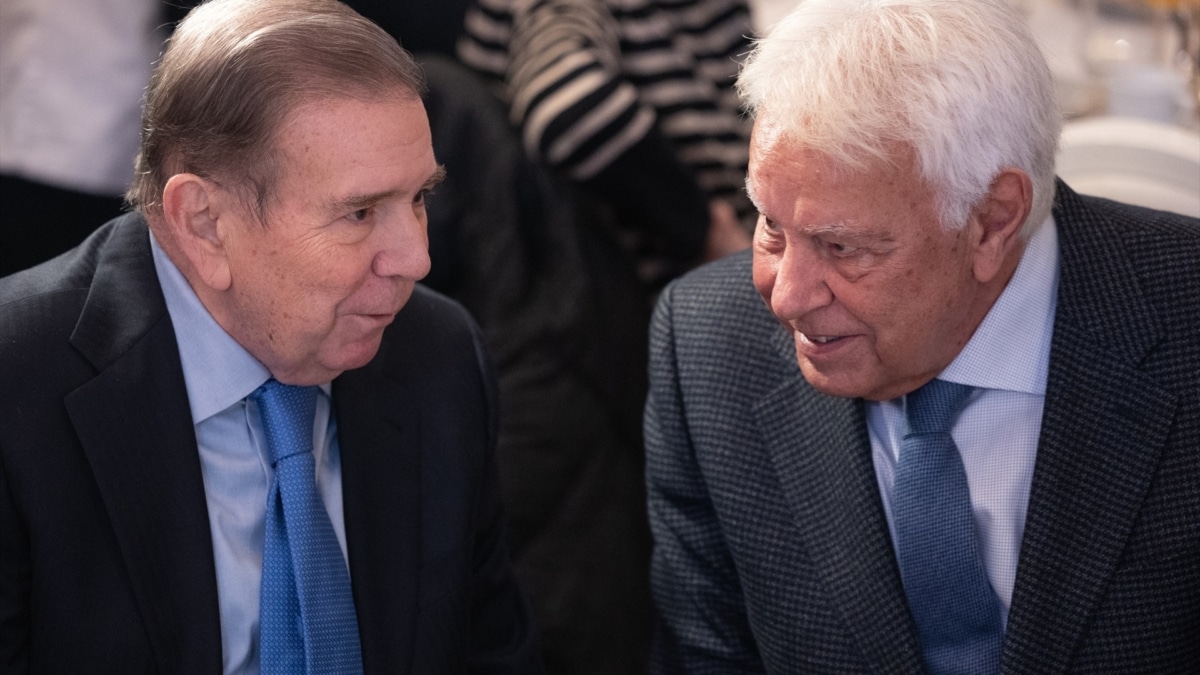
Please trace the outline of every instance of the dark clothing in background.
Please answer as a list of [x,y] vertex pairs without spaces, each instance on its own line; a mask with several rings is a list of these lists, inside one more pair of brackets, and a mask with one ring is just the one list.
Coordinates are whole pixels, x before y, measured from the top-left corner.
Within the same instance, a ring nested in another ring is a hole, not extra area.
[[641,419],[646,383],[645,339],[649,312],[646,298],[607,212],[524,156],[501,106],[472,73],[447,60],[423,58],[431,89],[426,100],[437,158],[447,167],[447,179],[428,200],[432,271],[425,282],[461,301],[479,322],[497,366],[501,406],[498,460],[506,512],[509,547],[517,577],[529,596],[542,638],[548,674],[634,674],[645,670],[651,619],[648,580],[650,542],[645,513]]
[[118,216],[123,212],[123,198],[115,196],[94,195],[53,186],[12,175],[0,175],[0,276],[5,276],[40,263],[76,246],[95,230],[97,224]]
[[456,42],[461,32],[468,0],[348,0],[346,4],[391,33],[404,48],[413,54],[434,53],[446,56],[453,56]]

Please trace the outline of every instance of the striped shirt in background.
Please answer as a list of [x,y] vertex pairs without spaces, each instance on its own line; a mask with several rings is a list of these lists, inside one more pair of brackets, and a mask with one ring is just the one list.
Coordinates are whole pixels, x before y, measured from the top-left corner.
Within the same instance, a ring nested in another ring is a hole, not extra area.
[[658,230],[666,244],[698,256],[707,227],[708,199],[722,199],[731,203],[748,229],[753,225],[753,210],[744,193],[750,127],[733,89],[739,59],[749,50],[750,14],[745,0],[476,0],[467,13],[458,55],[466,64],[506,84],[504,94],[527,153],[579,182],[592,183],[618,200],[656,202],[627,205],[658,222],[634,229]]

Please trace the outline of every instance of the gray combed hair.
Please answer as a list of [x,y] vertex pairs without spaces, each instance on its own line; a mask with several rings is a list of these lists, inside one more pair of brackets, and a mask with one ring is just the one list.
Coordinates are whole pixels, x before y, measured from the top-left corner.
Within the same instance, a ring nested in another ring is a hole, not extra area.
[[332,98],[375,100],[421,97],[426,87],[419,65],[388,33],[336,0],[212,0],[197,7],[179,24],[148,85],[143,111],[141,147],[135,163],[135,179],[126,197],[128,204],[148,215],[160,211],[162,191],[171,176],[185,171],[225,184],[256,210],[261,221],[278,174],[274,137],[290,113],[302,105]]

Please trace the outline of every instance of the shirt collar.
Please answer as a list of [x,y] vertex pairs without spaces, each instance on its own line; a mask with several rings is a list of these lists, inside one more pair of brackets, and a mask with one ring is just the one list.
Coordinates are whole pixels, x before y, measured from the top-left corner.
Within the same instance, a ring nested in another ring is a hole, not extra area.
[[1057,226],[1052,216],[1047,218],[1030,239],[1012,278],[964,348],[938,378],[982,388],[997,389],[1044,395],[1047,381],[1050,345],[1053,329],[1059,271]]
[[226,332],[211,316],[180,271],[165,253],[151,232],[152,253],[158,278],[174,328],[194,424],[198,424],[243,399],[264,383],[270,376],[269,371]]

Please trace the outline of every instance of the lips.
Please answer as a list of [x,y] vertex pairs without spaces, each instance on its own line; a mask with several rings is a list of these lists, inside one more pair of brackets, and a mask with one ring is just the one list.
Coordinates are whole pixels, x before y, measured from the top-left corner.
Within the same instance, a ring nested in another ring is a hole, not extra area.
[[378,330],[384,328],[393,322],[395,315],[394,313],[359,313],[353,315],[363,322],[369,330]]
[[860,337],[856,334],[840,335],[818,334],[807,334],[794,329],[794,340],[798,356],[810,360],[823,361],[827,359],[839,359],[847,355],[857,341],[853,338]]
[[815,345],[826,345],[846,339],[846,336],[828,336],[810,335],[797,331],[796,332],[799,340],[805,343]]
[[374,303],[366,307],[357,307],[351,310],[345,312],[345,314],[353,315],[357,315],[373,319],[386,319],[391,320],[397,315],[407,300],[406,296],[403,302]]

